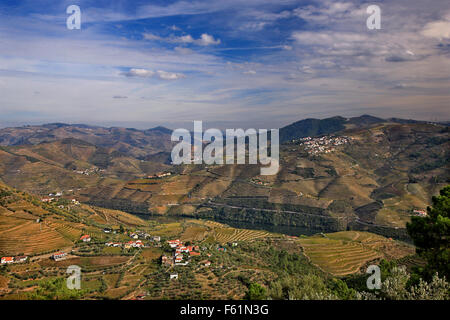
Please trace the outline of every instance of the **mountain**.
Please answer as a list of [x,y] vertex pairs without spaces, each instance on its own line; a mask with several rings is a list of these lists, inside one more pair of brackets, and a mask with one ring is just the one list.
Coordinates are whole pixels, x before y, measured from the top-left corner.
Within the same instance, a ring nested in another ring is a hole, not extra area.
[[[171,176],[158,179],[139,179],[100,188],[85,188],[78,196],[87,203],[141,214],[190,216],[223,220],[229,223],[269,225],[278,228],[285,226],[318,232],[333,232],[350,228],[365,229],[388,236],[407,237],[404,228],[414,210],[424,210],[430,203],[430,199],[446,184],[450,182],[448,154],[450,147],[448,127],[424,123],[376,123],[376,119],[360,118],[351,120],[357,125],[335,132],[342,137],[346,137],[343,144],[335,145],[335,136],[325,136],[330,152],[316,152],[320,147],[309,148],[301,142],[287,143],[281,146],[280,171],[275,176],[260,176],[259,166],[249,165],[177,166],[181,170]],[[363,121],[371,123],[370,127],[359,127]]]
[[0,146],[28,145],[34,145],[45,142],[49,142],[71,138],[85,141],[100,147],[111,148],[136,158],[142,158],[151,154],[155,154],[161,152],[170,152],[172,145],[170,140],[171,130],[163,127],[158,127],[146,130],[140,130],[129,128],[122,128],[114,127],[108,128],[78,124],[74,124],[53,123],[37,126],[28,126],[0,129]]
[[[70,191],[67,195],[78,197],[82,202],[137,214],[186,216],[224,220],[230,223],[257,224],[276,227],[301,228],[312,231],[330,232],[354,228],[365,229],[386,235],[402,237],[401,233],[413,210],[424,210],[439,189],[450,181],[448,167],[449,127],[441,124],[393,119],[386,120],[367,115],[352,118],[334,117],[326,119],[305,119],[281,129],[281,135],[285,142],[280,148],[280,170],[275,176],[260,176],[259,165],[219,165],[173,166],[169,164],[170,151],[161,147],[170,145],[170,130],[160,127],[142,131],[134,129],[93,127],[80,125],[50,124],[42,126],[0,129],[0,137],[5,145],[21,140],[24,144],[7,146],[0,149],[0,178],[6,183],[17,188],[42,195],[55,191]],[[172,175],[158,178],[146,178],[160,171],[170,171]],[[297,138],[305,136],[313,137],[309,145]],[[158,148],[150,143],[157,140]]]
[[85,141],[73,138],[64,138],[66,139],[47,142],[43,142],[33,145],[27,145],[0,147],[0,176],[8,184],[18,188],[39,194],[46,194],[54,191],[76,189],[105,184],[110,185],[119,181],[145,177],[168,168],[158,157],[150,161],[140,160],[112,148],[100,147]]
[[350,127],[361,127],[368,126],[379,123],[386,122],[386,120],[368,115],[364,115],[347,119],[339,116],[323,119],[313,119],[313,118],[301,120],[280,129],[280,142],[286,142],[295,139],[303,138],[308,136],[312,137],[335,133]]

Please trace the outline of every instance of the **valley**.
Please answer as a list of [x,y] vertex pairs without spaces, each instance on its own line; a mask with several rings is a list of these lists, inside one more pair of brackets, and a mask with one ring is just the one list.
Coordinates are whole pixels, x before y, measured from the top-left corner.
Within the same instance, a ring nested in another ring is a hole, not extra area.
[[[432,196],[449,183],[448,159],[449,143],[449,126],[433,123],[396,121],[364,116],[350,119],[336,118],[312,121],[310,129],[294,124],[280,130],[284,142],[280,148],[280,171],[274,176],[261,176],[259,165],[170,165],[170,130],[163,128],[140,130],[56,124],[32,127],[0,129],[0,254],[17,263],[4,263],[0,268],[0,299],[44,299],[48,294],[64,299],[243,299],[252,282],[263,284],[272,298],[282,298],[276,286],[281,285],[286,277],[295,277],[292,272],[305,272],[329,288],[334,280],[363,276],[367,265],[384,261],[405,261],[411,266],[420,266],[423,262],[417,256],[405,228],[411,217],[426,209]],[[82,267],[82,290],[76,292],[64,290],[65,271],[70,264]],[[169,244],[179,238],[179,246],[196,247],[178,255]],[[54,258],[55,253],[64,253],[61,261]]]

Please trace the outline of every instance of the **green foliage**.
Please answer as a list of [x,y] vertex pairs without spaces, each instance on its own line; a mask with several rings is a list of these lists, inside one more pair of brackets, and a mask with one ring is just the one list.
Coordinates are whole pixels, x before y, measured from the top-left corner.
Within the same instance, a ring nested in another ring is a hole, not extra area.
[[28,294],[28,299],[35,300],[71,300],[80,299],[87,293],[84,289],[79,290],[73,289],[75,290],[68,289],[66,285],[66,278],[57,278],[41,283],[38,289]]
[[248,293],[247,291],[246,299],[251,300],[263,300],[267,298],[267,295],[266,290],[264,287],[257,283],[251,283],[248,288]]
[[427,207],[428,216],[424,217],[411,217],[411,223],[407,223],[407,230],[415,244],[417,253],[427,261],[427,265],[424,271],[429,279],[433,274],[437,272],[448,279],[450,278],[450,186],[447,186],[440,191],[440,195],[432,197],[432,207]]
[[436,273],[433,277],[431,281],[427,282],[420,278],[419,284],[414,286],[408,286],[411,275],[407,272],[405,267],[396,267],[391,270],[390,274],[384,282],[383,280],[380,296],[382,299],[391,300],[449,300],[449,291],[450,287],[448,282],[444,279],[440,278]]
[[337,297],[338,299],[345,300],[351,300],[355,299],[357,294],[356,290],[353,289],[348,287],[346,282],[345,282],[340,279],[332,278],[329,286],[331,290],[331,293]]

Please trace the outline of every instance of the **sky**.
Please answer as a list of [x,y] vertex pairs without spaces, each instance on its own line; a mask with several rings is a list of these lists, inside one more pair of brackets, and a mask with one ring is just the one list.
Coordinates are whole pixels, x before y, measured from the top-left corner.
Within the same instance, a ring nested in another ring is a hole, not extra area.
[[[0,126],[62,122],[145,128],[162,125],[173,129],[183,127],[190,129],[193,120],[203,120],[205,126],[223,128],[277,128],[305,118],[321,118],[339,115],[347,117],[368,114],[387,118],[396,117],[429,120],[450,120],[450,2],[446,0],[342,1],[318,0],[314,1],[292,0],[158,0],[110,1],[0,0]],[[368,5],[378,5],[381,10],[381,29],[369,29],[365,23],[370,14],[366,12]],[[71,5],[79,6],[81,13],[81,29],[67,29],[66,19],[70,16],[65,10]]]

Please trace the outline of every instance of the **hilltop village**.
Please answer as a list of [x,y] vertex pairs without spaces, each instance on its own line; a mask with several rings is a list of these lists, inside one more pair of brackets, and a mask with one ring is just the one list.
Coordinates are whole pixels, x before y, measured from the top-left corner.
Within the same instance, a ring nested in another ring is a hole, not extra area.
[[352,139],[351,137],[343,136],[323,136],[318,138],[308,137],[292,140],[291,143],[303,146],[306,151],[307,151],[309,155],[315,155],[323,153],[327,154],[336,151],[336,147],[350,143]]

